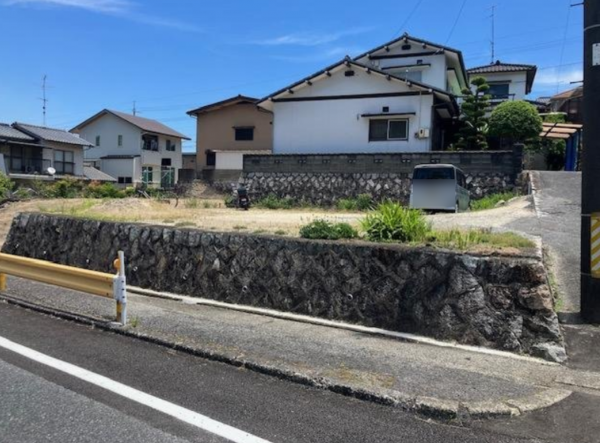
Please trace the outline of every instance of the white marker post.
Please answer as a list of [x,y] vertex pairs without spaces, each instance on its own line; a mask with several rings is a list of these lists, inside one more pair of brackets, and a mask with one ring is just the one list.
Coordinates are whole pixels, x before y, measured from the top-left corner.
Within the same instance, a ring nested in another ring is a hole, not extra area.
[[116,321],[125,327],[127,323],[127,299],[126,282],[125,269],[124,252],[119,250],[118,255],[118,259],[114,261],[114,266],[117,271],[117,275],[115,276],[113,285],[114,297],[116,301],[116,307],[117,315]]

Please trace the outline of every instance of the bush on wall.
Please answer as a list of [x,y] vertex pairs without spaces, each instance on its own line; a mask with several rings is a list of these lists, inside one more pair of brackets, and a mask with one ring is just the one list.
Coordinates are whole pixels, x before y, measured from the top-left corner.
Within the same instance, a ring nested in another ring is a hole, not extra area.
[[325,220],[316,220],[304,226],[300,229],[300,235],[302,238],[313,239],[340,240],[338,239],[352,239],[358,237],[358,232],[351,226],[347,223],[332,223]]
[[431,226],[426,220],[424,214],[420,211],[407,208],[397,203],[391,202],[386,202],[379,205],[377,209],[368,214],[362,222],[362,227],[365,232],[368,239],[372,241],[389,241],[412,242],[419,241],[425,238],[431,230]]
[[489,122],[489,135],[495,137],[515,143],[525,143],[533,140],[537,140],[543,129],[542,123],[542,119],[537,110],[533,105],[524,101],[506,101],[497,106],[492,113]]

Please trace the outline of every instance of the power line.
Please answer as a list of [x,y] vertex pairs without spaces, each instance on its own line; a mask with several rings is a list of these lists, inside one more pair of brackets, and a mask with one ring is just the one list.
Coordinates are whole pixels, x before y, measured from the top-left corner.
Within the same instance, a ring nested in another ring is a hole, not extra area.
[[393,34],[392,39],[393,39],[400,35],[405,28],[408,23],[416,12],[417,10],[423,2],[423,0],[419,0],[409,14],[398,30]]
[[463,2],[461,6],[454,22],[447,39],[445,43],[447,45],[449,42],[454,32],[462,14],[464,9],[467,2],[467,0],[463,0]]

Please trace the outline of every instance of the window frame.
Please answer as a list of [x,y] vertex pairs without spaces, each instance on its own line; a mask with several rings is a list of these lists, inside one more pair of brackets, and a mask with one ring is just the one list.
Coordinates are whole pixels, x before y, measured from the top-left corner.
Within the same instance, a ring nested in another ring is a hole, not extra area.
[[121,176],[123,177],[118,177],[117,182],[118,180],[118,184],[133,184],[132,177],[128,176]]
[[[369,142],[378,142],[401,141],[408,141],[410,132],[410,124],[409,119],[405,118],[392,118],[390,119],[371,119],[369,122]],[[390,138],[390,130],[392,122],[404,122],[406,129],[406,133],[405,137],[401,138]],[[386,137],[385,139],[374,139],[373,136],[372,124],[375,122],[380,122],[385,121],[387,126]]]
[[[75,175],[75,156],[73,151],[53,149],[53,166],[57,174],[66,175]],[[70,157],[70,161],[68,161],[68,157]],[[59,158],[57,160],[57,153]],[[65,154],[71,154],[68,156]]]
[[[498,82],[496,83],[490,83],[489,86],[490,88],[487,93],[488,94],[492,97],[492,99],[498,100],[499,99],[506,99],[510,98],[510,82]],[[492,92],[493,88],[495,88],[496,87],[506,87],[506,94],[496,94]]]
[[166,139],[166,143],[165,147],[166,151],[171,152],[176,152],[176,144],[170,139]]
[[100,147],[101,145],[101,135],[96,135],[95,140],[95,147]]
[[154,173],[154,168],[151,166],[143,166],[142,169],[142,183],[147,186],[154,183],[153,177]]
[[[255,131],[255,127],[253,126],[251,127],[234,127],[234,137],[235,141],[240,141],[244,142],[249,141],[254,141]],[[239,136],[239,134],[243,132],[241,131],[250,131],[250,137],[248,138],[244,138]]]
[[117,145],[118,147],[122,147],[123,145],[123,135],[119,134],[117,138]]

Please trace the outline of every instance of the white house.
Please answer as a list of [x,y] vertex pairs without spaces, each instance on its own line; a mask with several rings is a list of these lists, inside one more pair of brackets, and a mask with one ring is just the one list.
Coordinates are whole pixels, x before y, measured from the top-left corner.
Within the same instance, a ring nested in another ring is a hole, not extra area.
[[490,86],[489,94],[492,96],[492,105],[496,105],[504,101],[511,100],[526,100],[526,96],[531,92],[537,71],[537,67],[533,65],[515,64],[504,63],[497,61],[490,65],[481,66],[472,68],[467,71],[470,79],[477,77],[484,77]]
[[157,121],[120,112],[105,109],[70,130],[93,142],[93,146],[85,151],[85,162],[118,179],[120,185],[147,185],[157,187],[170,187],[178,182],[178,172],[182,167],[182,140],[189,140],[189,138]]
[[268,96],[258,102],[259,106],[274,113],[273,124],[273,154],[419,152],[442,149],[453,141],[454,119],[460,113],[456,98],[467,85],[467,76],[461,52],[457,50],[406,35],[352,59],[349,57]]
[[83,163],[84,151],[91,143],[75,134],[59,129],[22,123],[15,123],[11,125],[0,123],[0,153],[4,160],[5,168],[11,178],[16,179],[28,179],[35,178],[51,180],[65,176],[72,176],[85,179]]

